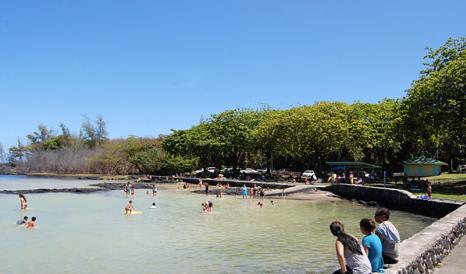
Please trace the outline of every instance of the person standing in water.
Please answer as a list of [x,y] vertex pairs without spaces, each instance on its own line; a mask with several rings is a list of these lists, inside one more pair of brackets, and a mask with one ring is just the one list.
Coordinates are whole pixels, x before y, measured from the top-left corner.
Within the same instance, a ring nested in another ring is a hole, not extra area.
[[135,195],[135,185],[133,184],[132,183],[130,188],[131,190],[131,195]]
[[20,193],[19,196],[20,202],[20,206],[21,210],[26,210],[27,208],[27,200],[25,196],[23,195],[25,194]]
[[208,195],[209,191],[209,185],[207,181],[205,184],[205,194]]
[[156,184],[152,185],[152,192],[153,196],[157,196],[156,195],[158,191],[158,188],[154,185]]
[[208,209],[207,210],[208,212],[212,212],[213,208],[213,202],[209,201],[208,200],[207,206],[208,204]]
[[124,192],[125,194],[129,194],[130,190],[130,182],[127,182],[124,187]]
[[131,214],[131,213],[134,209],[133,205],[132,204],[132,200],[130,200],[128,204],[125,208],[125,214]]
[[244,184],[242,188],[241,187],[242,193],[242,195],[243,199],[247,199],[248,197],[247,198],[248,194],[248,190],[245,184]]

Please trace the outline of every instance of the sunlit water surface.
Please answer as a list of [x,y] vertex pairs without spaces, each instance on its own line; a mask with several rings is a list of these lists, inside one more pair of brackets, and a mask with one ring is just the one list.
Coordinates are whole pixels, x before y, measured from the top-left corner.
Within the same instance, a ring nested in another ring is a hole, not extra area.
[[[337,268],[334,247],[335,239],[328,230],[329,223],[336,219],[343,221],[348,231],[360,238],[358,223],[361,218],[373,216],[374,208],[366,207],[346,201],[305,201],[274,199],[275,207],[267,199],[263,208],[256,207],[257,200],[244,200],[237,196],[218,198],[163,188],[155,198],[139,189],[132,199],[135,209],[143,211],[142,215],[125,216],[122,211],[129,198],[120,191],[102,192],[91,194],[74,194],[56,193],[27,195],[30,210],[23,212],[19,211],[19,198],[15,195],[0,195],[0,241],[2,253],[0,257],[0,273],[14,274],[19,273],[56,274],[73,273],[295,273],[329,273]],[[434,219],[393,210],[392,219],[400,231],[403,240],[430,224]],[[30,231],[15,225],[15,221],[24,215],[38,217],[38,228]],[[214,203],[214,213],[202,213],[200,204],[208,198]],[[154,200],[157,205],[157,209],[148,209]]]

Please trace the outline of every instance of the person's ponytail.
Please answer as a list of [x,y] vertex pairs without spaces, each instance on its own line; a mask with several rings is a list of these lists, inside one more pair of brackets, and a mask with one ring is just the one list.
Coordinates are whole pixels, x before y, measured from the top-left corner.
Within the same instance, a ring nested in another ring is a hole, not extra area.
[[359,243],[355,238],[344,232],[344,227],[342,223],[338,221],[335,221],[330,224],[330,229],[332,234],[338,238],[343,244],[345,247],[349,249],[352,253],[363,254],[361,247]]

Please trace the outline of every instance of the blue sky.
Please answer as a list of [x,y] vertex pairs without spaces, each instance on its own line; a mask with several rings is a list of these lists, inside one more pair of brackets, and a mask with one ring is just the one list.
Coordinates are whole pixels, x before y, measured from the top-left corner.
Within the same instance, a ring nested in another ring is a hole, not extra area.
[[199,122],[200,118],[232,108],[259,107],[264,103],[278,109],[325,100],[376,102],[384,97],[400,98],[419,73],[426,46],[438,47],[450,37],[465,36],[466,16],[466,1],[323,1],[227,0],[195,1],[116,1],[0,1],[0,141],[5,148],[15,144],[17,138],[25,139],[25,135],[35,130],[41,122],[55,129],[62,122],[76,133],[79,129],[84,114],[93,119],[103,114],[112,138],[131,135],[152,136],[169,133],[171,129],[187,128]]

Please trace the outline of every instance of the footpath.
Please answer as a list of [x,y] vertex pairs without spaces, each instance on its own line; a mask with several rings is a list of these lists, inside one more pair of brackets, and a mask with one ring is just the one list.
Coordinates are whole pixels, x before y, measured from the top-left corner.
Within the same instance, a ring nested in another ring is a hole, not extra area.
[[463,236],[459,243],[458,243],[447,257],[442,261],[442,266],[434,271],[434,274],[449,274],[466,273],[466,236]]

